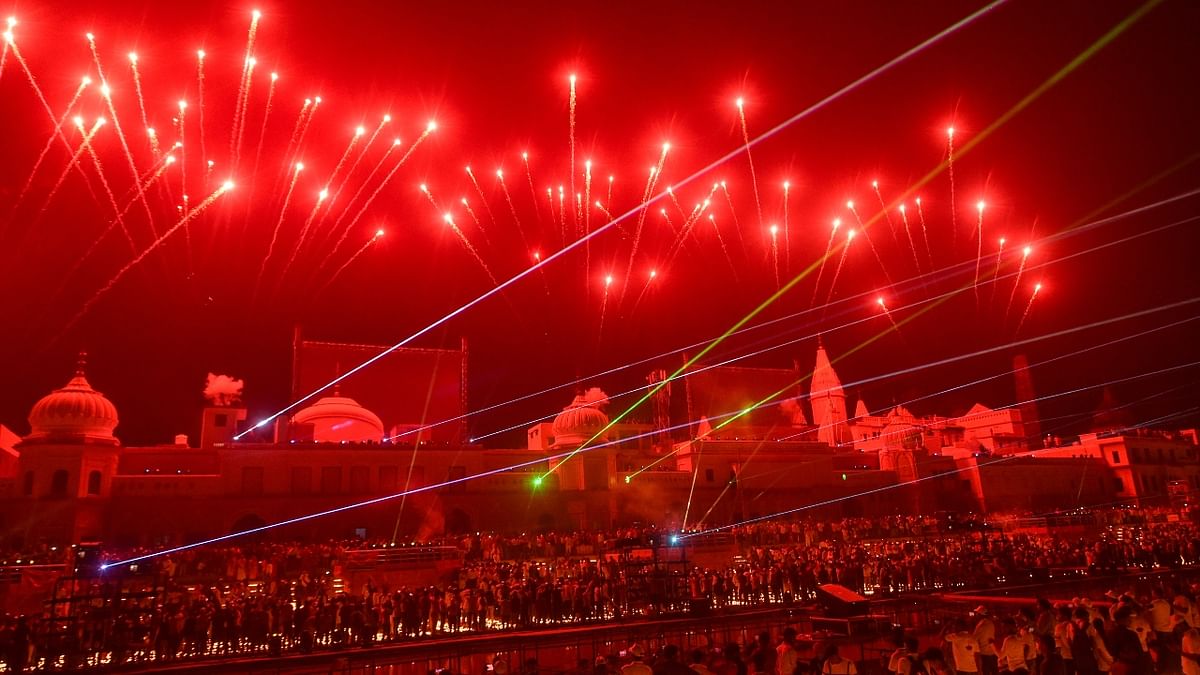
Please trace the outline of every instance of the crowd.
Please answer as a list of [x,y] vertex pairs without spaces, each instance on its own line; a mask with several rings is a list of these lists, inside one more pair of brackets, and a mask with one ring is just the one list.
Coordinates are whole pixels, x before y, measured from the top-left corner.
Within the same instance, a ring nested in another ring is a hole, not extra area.
[[[42,616],[6,618],[0,629],[0,655],[11,672],[33,667],[75,669],[88,666],[238,655],[265,655],[500,630],[613,620],[623,616],[684,612],[700,597],[721,608],[807,601],[821,584],[836,583],[866,594],[888,594],[951,588],[982,588],[1035,578],[1040,570],[1069,570],[1078,575],[1102,575],[1118,569],[1179,567],[1200,562],[1196,527],[1186,523],[1146,524],[1127,513],[1089,538],[1007,533],[984,527],[981,519],[960,520],[951,527],[915,517],[769,523],[735,530],[717,544],[730,547],[723,564],[665,563],[681,542],[669,533],[645,527],[602,533],[553,533],[510,536],[474,534],[431,543],[454,548],[462,558],[453,575],[432,583],[398,583],[393,575],[343,574],[348,551],[364,543],[287,544],[263,543],[190,550],[144,563],[140,575],[78,582],[92,599]],[[1048,621],[1040,614],[1012,629],[1003,621],[991,643],[979,640],[980,667],[972,671],[954,657],[954,671],[995,675],[990,658],[1006,653],[1003,640],[1022,631],[1042,637]],[[1194,627],[1195,609],[1175,611],[1146,620],[1155,632],[1143,645],[1183,642],[1180,626]],[[1088,675],[1083,660],[1060,664],[1047,644],[1033,639],[1039,674]],[[696,662],[718,675],[730,675],[737,654],[727,649]],[[1072,645],[1076,634],[1109,635],[1127,616],[1111,614],[1102,630],[1091,619],[1063,640]],[[1132,595],[1120,601],[1134,614],[1163,610],[1150,599],[1135,605]],[[846,675],[847,665],[822,659],[817,672]],[[935,672],[938,661],[909,658],[911,671]],[[1190,595],[1179,590],[1172,606],[1192,608]],[[950,645],[966,631],[946,632]],[[712,537],[693,543],[713,545]]]

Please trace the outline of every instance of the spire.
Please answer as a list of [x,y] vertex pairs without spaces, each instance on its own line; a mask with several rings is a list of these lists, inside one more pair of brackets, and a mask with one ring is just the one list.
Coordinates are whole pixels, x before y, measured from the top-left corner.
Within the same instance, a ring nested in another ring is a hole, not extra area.
[[824,346],[818,341],[816,358],[810,392],[812,396],[834,396],[845,397],[840,380],[833,368]]

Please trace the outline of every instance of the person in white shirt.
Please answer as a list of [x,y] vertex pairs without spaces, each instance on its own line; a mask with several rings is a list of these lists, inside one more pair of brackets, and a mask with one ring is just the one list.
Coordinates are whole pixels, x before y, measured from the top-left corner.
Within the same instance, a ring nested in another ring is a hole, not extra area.
[[825,659],[822,668],[822,675],[857,675],[857,670],[855,664],[851,661],[842,658],[839,653],[836,645],[829,645],[825,651]]
[[961,675],[966,674],[974,674],[979,672],[978,656],[979,652],[979,645],[973,633],[963,630],[960,622],[956,627],[960,630],[948,633],[944,637],[945,642],[950,645],[954,670]]
[[998,659],[995,641],[995,625],[989,615],[986,607],[981,605],[975,609],[975,615],[980,617],[975,627],[973,634],[979,646],[980,670],[983,675],[997,675],[998,669]]
[[795,629],[790,626],[784,629],[782,639],[776,650],[776,665],[777,675],[794,675],[797,664],[799,660],[799,653],[795,644],[796,633]]

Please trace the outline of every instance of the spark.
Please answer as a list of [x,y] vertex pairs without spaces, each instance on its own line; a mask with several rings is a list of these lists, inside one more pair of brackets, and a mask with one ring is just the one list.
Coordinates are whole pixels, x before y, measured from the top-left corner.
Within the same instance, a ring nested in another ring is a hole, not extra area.
[[569,77],[569,164],[570,186],[572,194],[575,194],[576,152],[576,111],[577,103],[576,80],[576,76],[573,72]]
[[514,203],[504,180],[503,171],[497,168],[496,175],[516,226],[524,248],[528,250],[529,244],[525,232],[518,215]]
[[145,108],[138,65],[138,56],[136,52],[130,52],[129,57],[134,84],[143,128],[150,128]]
[[190,222],[224,194],[234,189],[233,181],[226,181],[222,186],[184,214],[182,218],[164,232],[123,267],[111,278],[89,299],[51,342],[54,343],[65,334],[105,295],[131,270],[166,241],[172,235],[179,230],[186,227]]
[[784,195],[783,206],[783,226],[784,240],[785,262],[785,268],[790,274],[790,232],[788,215],[789,207],[790,185],[790,181],[784,181],[783,186]]
[[606,204],[611,208],[612,204],[612,195],[615,176],[609,174],[608,180],[608,184]]
[[474,211],[471,207],[469,202],[466,197],[462,197],[460,200],[464,208],[478,228],[480,226],[480,222]]
[[[380,183],[376,189],[365,201],[354,217],[352,218],[343,235],[342,240],[358,221],[399,170],[420,146],[426,138],[436,130],[436,122],[430,121],[424,130],[406,151]],[[330,255],[338,249],[336,245]]]
[[975,260],[975,268],[974,291],[977,311],[979,304],[979,293],[978,288],[982,258],[983,226],[983,218],[985,207],[985,202],[981,200],[977,202],[978,219],[976,233],[976,237],[978,241],[978,247],[977,256]]
[[[487,214],[490,222],[493,226],[496,226],[496,220],[485,195],[482,190],[469,164],[465,170],[477,192]],[[484,231],[481,224],[481,231]]]
[[[538,199],[537,194],[532,177],[529,159],[529,152],[523,151],[521,155],[531,196],[531,200],[535,209],[535,218],[540,222],[540,208],[538,205]],[[478,219],[476,218],[476,222],[478,226]]]
[[850,229],[847,234],[845,243],[842,248],[842,253],[832,279],[831,284],[825,305],[828,306],[832,300],[833,295],[835,291],[837,281],[844,266],[851,243],[855,237],[856,233],[855,229]]
[[597,333],[597,342],[601,341],[603,333],[610,288],[614,280],[613,275],[607,274],[604,280],[604,289],[600,315],[599,320],[599,325]]
[[[999,238],[999,244],[996,257],[996,262],[992,280],[994,282],[999,279],[1000,270],[1002,261],[1004,248],[1006,241],[1005,237]],[[990,309],[994,302],[995,292],[998,283],[992,283],[990,290],[988,307]]]
[[877,197],[894,241],[898,244],[898,239],[895,227],[890,215],[890,211],[888,206],[882,196],[879,188],[879,184],[877,180],[872,180],[872,186],[873,190]]
[[244,127],[244,118],[248,102],[252,71],[256,62],[253,56],[253,48],[261,13],[254,9],[248,31],[246,48],[241,77],[237,94],[235,112],[230,135],[230,154],[234,159],[234,167],[238,164],[241,140],[241,131]]
[[365,189],[375,177],[381,169],[394,150],[401,145],[401,139],[395,138],[392,143],[359,186],[359,187],[346,203],[343,208],[342,214],[335,220],[334,229],[341,223],[345,215],[349,212],[348,207],[357,201]]
[[294,158],[298,141],[306,119],[313,105],[313,100],[310,98],[305,98],[302,106],[299,112],[287,147],[284,153],[285,160],[290,164],[294,163]]
[[866,226],[860,217],[853,201],[848,201],[846,205],[854,216],[857,224],[877,261],[889,286],[894,285],[886,269],[883,260],[870,237]]
[[488,266],[481,256],[462,231],[456,224],[451,213],[445,213],[443,217],[444,221],[458,238],[465,248],[472,256],[495,286],[499,284]]
[[920,197],[915,198],[915,203],[917,207],[923,238],[925,244],[930,270],[933,266],[932,251],[929,243],[927,226],[922,206],[922,201]]
[[778,244],[778,236],[779,228],[777,224],[772,224],[769,229],[771,240],[771,253],[775,283],[777,290],[781,285],[779,267]]
[[62,133],[62,128],[85,89],[91,84],[90,78],[84,76],[80,84],[55,125],[54,129],[43,148],[34,164],[29,177],[14,204],[14,210],[20,205],[30,189],[37,173],[53,145],[54,140]]
[[[91,132],[83,137],[81,141],[81,149],[85,149],[92,160],[94,168],[104,190],[114,214],[133,253],[137,250],[133,239],[126,226],[115,196],[107,179],[100,161],[91,140],[98,129],[106,124],[105,118],[98,118]],[[135,176],[135,181],[139,180],[139,176]],[[136,187],[140,187],[140,183]]]
[[877,299],[877,303],[883,313],[892,325],[892,329],[899,335],[902,335],[898,324],[885,303],[885,298],[881,294]]
[[297,162],[294,166],[294,170],[273,230],[267,252],[262,261],[252,295],[252,300],[257,295],[258,289],[264,277],[268,262],[272,255],[293,193],[300,174],[304,169],[303,162]]
[[[740,281],[731,256],[722,235],[714,214],[709,214],[708,217],[712,225],[721,249],[726,259],[731,271],[733,277],[735,281]],[[664,209],[663,213],[666,214]]]
[[724,193],[729,211],[734,224],[735,233],[737,234],[740,247],[744,258],[746,252],[745,245],[740,226],[731,196],[729,190],[725,181],[720,181],[719,185]]
[[1034,300],[1042,289],[1044,285],[1040,282],[1035,284],[1024,312],[1014,332],[1014,336],[1020,333],[1020,331],[1029,315],[1033,305]]
[[150,230],[153,235],[157,236],[153,214],[138,181],[139,175],[134,158],[120,124],[111,95],[111,91],[104,75],[94,38],[89,32],[88,39],[89,45],[101,84],[102,97],[108,109],[113,126],[124,153],[135,184],[138,188],[138,197],[144,208]]
[[955,129],[952,126],[947,129],[947,164],[950,193],[950,208],[952,219],[952,251],[956,250],[957,227],[955,199],[954,166],[954,151],[953,142]]
[[1015,297],[1016,292],[1019,286],[1021,277],[1025,269],[1028,259],[1032,252],[1032,247],[1027,245],[1023,249],[1022,255],[1014,281],[1013,286],[1008,303],[1005,310],[1004,319],[1006,320],[1010,313]]
[[233,155],[234,159],[234,166],[237,167],[240,163],[242,147],[248,112],[250,98],[250,94],[253,82],[253,71],[257,63],[256,59],[251,57],[248,62],[245,79],[245,88],[241,114],[237,124],[236,139],[236,144]]
[[816,280],[814,285],[812,298],[810,301],[810,310],[815,307],[815,302],[819,289],[820,281],[823,275],[823,271],[828,260],[831,254],[832,248],[837,231],[841,224],[840,218],[834,218],[832,222],[832,228],[825,252],[821,259]]
[[903,203],[898,206],[898,210],[901,216],[903,226],[906,237],[910,245],[910,249],[914,258],[914,264],[917,271],[920,272],[920,266],[918,254],[915,245],[906,212],[906,207]]
[[333,285],[337,278],[374,244],[384,237],[385,233],[384,229],[377,229],[372,237],[370,238],[345,261],[322,285],[314,291],[311,297],[315,299],[321,296],[326,289]]
[[[197,52],[197,77],[198,117],[200,137],[200,153],[202,158],[207,158],[204,113],[205,109],[204,88],[205,81],[204,66],[206,51],[200,48]],[[268,96],[268,114],[270,103],[270,93],[273,93],[273,83],[271,90]],[[256,158],[255,171],[257,175],[257,160]],[[264,126],[265,128],[266,117],[264,117]]]
[[[278,79],[278,73],[272,72],[270,76],[270,81],[260,128],[260,132],[256,148],[250,191],[251,198],[247,201],[251,203],[257,181],[258,171],[260,163],[268,125],[273,107],[273,101]],[[201,116],[203,115],[203,102],[201,98]],[[201,128],[203,132],[203,122],[201,117]],[[203,154],[203,134],[201,140]]]
[[759,226],[761,227],[763,222],[762,207],[754,165],[751,153],[751,146],[746,117],[744,110],[744,100],[738,97],[736,104],[738,109],[742,132],[745,145],[745,152],[747,159],[751,176],[755,200]]

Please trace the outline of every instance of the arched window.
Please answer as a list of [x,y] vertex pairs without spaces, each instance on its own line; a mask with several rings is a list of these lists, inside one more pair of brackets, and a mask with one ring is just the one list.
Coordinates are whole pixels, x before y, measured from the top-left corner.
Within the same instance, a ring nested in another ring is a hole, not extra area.
[[87,493],[89,495],[101,495],[101,471],[93,470],[88,474]]
[[68,471],[60,469],[54,472],[52,477],[50,493],[52,497],[66,497],[68,481],[69,476]]
[[33,471],[28,471],[24,474],[23,485],[23,496],[33,496],[34,490],[34,478],[35,476]]

